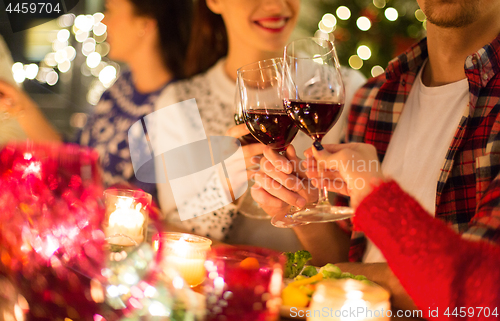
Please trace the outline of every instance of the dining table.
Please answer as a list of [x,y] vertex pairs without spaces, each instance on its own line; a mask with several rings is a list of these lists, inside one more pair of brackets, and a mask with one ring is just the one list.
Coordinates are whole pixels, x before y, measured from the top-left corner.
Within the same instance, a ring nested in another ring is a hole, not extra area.
[[[421,321],[426,319],[421,318],[409,317],[403,317],[405,316],[399,317],[397,315],[397,311],[395,310],[391,310],[393,311],[393,315],[390,320],[393,321]],[[170,224],[167,229],[167,230],[171,232],[189,233],[191,232],[182,227],[177,225],[174,225]],[[213,238],[209,238],[212,240],[212,245],[214,246],[223,245],[228,246],[232,246],[219,240]],[[301,320],[305,320],[305,318],[300,318],[288,317],[281,315],[279,319],[281,321]]]

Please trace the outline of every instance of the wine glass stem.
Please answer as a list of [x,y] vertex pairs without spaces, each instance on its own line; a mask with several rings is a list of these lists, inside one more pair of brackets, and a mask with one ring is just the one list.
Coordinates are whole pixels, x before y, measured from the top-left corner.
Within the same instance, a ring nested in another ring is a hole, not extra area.
[[[328,191],[327,186],[323,186],[322,182],[323,182],[324,167],[323,169],[320,163],[319,166],[318,170],[320,174],[320,185],[319,183],[318,194],[319,192],[318,198],[317,205],[329,205],[328,196]],[[319,151],[323,150],[324,148],[321,143],[321,139],[315,139],[313,143],[314,148],[315,148]]]

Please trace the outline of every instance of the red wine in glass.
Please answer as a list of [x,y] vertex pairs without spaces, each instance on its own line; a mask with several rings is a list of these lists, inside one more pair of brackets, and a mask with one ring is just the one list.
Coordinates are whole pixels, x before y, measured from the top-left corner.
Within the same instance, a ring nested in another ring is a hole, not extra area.
[[330,102],[311,102],[292,100],[285,100],[284,103],[287,114],[301,130],[316,141],[321,141],[326,134],[335,124],[338,120],[343,110],[343,104]]
[[269,109],[265,110],[261,109],[249,109],[244,112],[245,121],[252,135],[256,137],[260,142],[283,154],[298,132],[298,128],[284,110],[274,109]]
[[[256,138],[251,135],[253,134],[248,134],[239,138],[242,147],[243,146],[258,143],[260,143]],[[245,122],[242,114],[235,113],[234,118],[234,119],[236,125],[244,124]]]

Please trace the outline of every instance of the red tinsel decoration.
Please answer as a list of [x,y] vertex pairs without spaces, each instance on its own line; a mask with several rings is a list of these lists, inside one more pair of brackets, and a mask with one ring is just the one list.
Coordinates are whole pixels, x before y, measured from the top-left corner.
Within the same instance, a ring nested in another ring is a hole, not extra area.
[[101,227],[104,211],[102,200],[103,191],[97,164],[98,155],[95,151],[74,145],[35,145],[28,143],[7,145],[0,153],[0,274],[10,278],[28,302],[30,318],[53,320],[57,318],[83,319],[90,320],[97,307],[90,295],[90,279],[99,279],[102,266],[105,262],[104,237]]

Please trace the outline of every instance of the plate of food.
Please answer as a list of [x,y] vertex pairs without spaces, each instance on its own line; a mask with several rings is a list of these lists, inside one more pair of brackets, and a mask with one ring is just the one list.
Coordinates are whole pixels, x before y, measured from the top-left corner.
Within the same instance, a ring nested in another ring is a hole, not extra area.
[[312,257],[308,251],[302,250],[295,252],[287,252],[283,253],[286,257],[286,261],[284,273],[284,287],[282,291],[282,305],[280,309],[280,315],[283,317],[300,320],[305,320],[308,313],[312,297],[316,288],[316,284],[321,281],[327,279],[354,279],[364,283],[374,284],[362,275],[356,275],[346,272],[342,272],[340,268],[333,264],[327,264],[321,267],[317,267],[306,264]]

